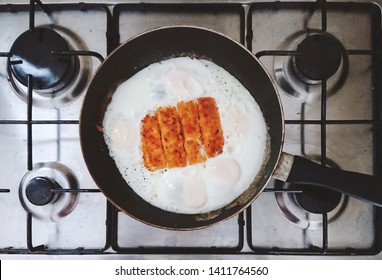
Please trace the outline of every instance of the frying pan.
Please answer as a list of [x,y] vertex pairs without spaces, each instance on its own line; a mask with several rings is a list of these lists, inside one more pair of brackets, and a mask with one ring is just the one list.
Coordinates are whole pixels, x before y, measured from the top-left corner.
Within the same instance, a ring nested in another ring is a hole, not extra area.
[[[203,228],[227,219],[241,212],[259,196],[269,180],[273,178],[294,183],[310,184],[331,189],[382,207],[382,184],[380,179],[372,176],[327,168],[302,158],[282,152],[284,133],[284,123],[282,109],[277,91],[269,75],[252,53],[230,38],[211,30],[190,26],[162,27],[161,28],[146,32],[124,43],[108,56],[98,69],[91,81],[84,101],[80,119],[80,137],[83,155],[89,171],[99,188],[113,205],[123,212],[140,221],[157,227],[175,230],[187,230]],[[151,63],[178,56],[188,56],[207,59],[224,68],[239,80],[249,91],[260,107],[268,127],[269,139],[268,156],[258,174],[246,191],[230,204],[218,210],[202,214],[177,214],[154,207],[137,195],[122,177],[109,153],[108,148],[104,141],[101,126],[105,110],[117,86]]]

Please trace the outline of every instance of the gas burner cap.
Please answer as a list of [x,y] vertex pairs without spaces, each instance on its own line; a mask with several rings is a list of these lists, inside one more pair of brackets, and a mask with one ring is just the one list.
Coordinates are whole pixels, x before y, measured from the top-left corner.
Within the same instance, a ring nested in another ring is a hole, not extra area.
[[343,48],[340,42],[333,37],[323,33],[321,34],[316,34],[306,37],[297,47],[297,51],[303,53],[294,57],[294,68],[297,75],[304,81],[308,83],[314,83],[323,79],[328,79],[336,73],[341,63],[343,52]]
[[59,188],[58,184],[53,180],[46,177],[35,177],[28,182],[26,186],[25,193],[27,198],[32,204],[40,206],[46,205],[46,204],[55,202],[58,196],[58,194],[52,191]]
[[33,75],[33,107],[52,109],[56,108],[73,101],[84,92],[91,76],[92,62],[92,58],[87,56],[75,56],[56,53],[52,55],[51,51],[68,51],[87,50],[87,47],[79,36],[66,28],[56,25],[47,25],[37,27],[32,31],[27,31],[21,34],[15,41],[10,51],[12,56],[8,58],[7,73],[8,80],[11,86],[19,98],[27,103],[28,101],[28,75]]
[[332,95],[338,91],[344,84],[347,78],[349,70],[349,64],[348,57],[345,50],[340,41],[330,34],[319,30],[302,30],[288,36],[286,40],[277,49],[297,51],[302,53],[294,56],[276,56],[274,60],[274,70],[275,80],[286,95],[294,97],[301,102],[313,103],[320,99],[322,91],[321,85],[323,79],[327,79],[326,87],[328,96]]
[[311,213],[320,214],[327,213],[333,211],[339,204],[342,198],[342,194],[328,189],[307,185],[300,185],[300,184],[293,187],[303,192],[299,193],[295,193],[295,200],[302,208]]
[[[70,214],[77,204],[79,193],[71,190],[78,190],[78,183],[76,177],[70,169],[64,165],[58,162],[46,162],[35,164],[32,170],[25,173],[21,180],[19,187],[19,197],[24,209],[34,217],[44,221],[56,221]],[[60,193],[56,191],[60,189]]]
[[[278,181],[277,180],[278,188],[291,190],[292,189],[299,190],[302,192],[279,192],[275,193],[276,201],[284,217],[291,222],[301,228],[306,229],[316,229],[322,227],[322,214],[326,213],[328,218],[328,223],[335,221],[343,212],[348,202],[348,197],[340,193],[315,186],[307,185],[295,185]],[[340,168],[337,164],[331,160],[327,160],[330,167]],[[310,160],[318,160],[320,156],[311,156]]]
[[[10,67],[17,80],[25,86],[28,86],[28,75],[32,75],[34,79],[33,85],[33,89],[44,90],[49,89],[53,89],[60,84],[63,84],[73,77],[75,66],[75,61],[72,57],[55,55],[51,54],[51,50],[65,51],[69,51],[69,46],[63,37],[53,30],[46,28],[34,28],[36,29],[26,31],[16,39],[11,48],[10,53],[12,54]],[[16,65],[11,61],[19,61]]]

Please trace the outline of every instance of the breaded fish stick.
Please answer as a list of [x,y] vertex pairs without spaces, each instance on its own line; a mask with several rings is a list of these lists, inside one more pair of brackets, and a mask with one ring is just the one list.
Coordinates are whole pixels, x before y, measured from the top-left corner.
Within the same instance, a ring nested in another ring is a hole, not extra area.
[[223,152],[224,140],[223,133],[221,125],[219,112],[214,98],[210,97],[203,97],[197,99],[197,105],[199,117],[199,123],[201,132],[202,140],[204,147],[206,153],[208,157],[213,157]]
[[158,119],[160,129],[161,133],[161,137],[166,160],[169,168],[178,167],[183,167],[187,165],[187,157],[186,152],[184,146],[184,140],[178,115],[177,111],[175,107],[160,107],[156,112]]
[[200,129],[198,121],[198,117],[197,104],[191,100],[186,102],[179,102],[177,105],[178,112],[180,119],[182,127],[184,138],[184,144],[187,156],[188,163],[193,164],[202,162],[206,160],[201,139]]
[[164,168],[167,166],[162,144],[161,139],[161,134],[157,116],[146,115],[144,119],[142,120],[141,125],[141,140],[143,155],[143,159],[145,167],[151,171],[155,171],[155,170]]

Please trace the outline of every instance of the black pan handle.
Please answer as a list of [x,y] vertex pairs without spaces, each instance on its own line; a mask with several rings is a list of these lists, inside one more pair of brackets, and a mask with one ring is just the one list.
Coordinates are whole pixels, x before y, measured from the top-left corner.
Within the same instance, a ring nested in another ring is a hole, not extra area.
[[[283,173],[281,180],[288,182],[297,184],[314,185],[324,187],[373,204],[382,208],[382,179],[374,176],[353,172],[326,167],[299,156],[292,156],[283,152],[280,160],[284,162],[279,162],[277,170],[275,173],[279,174]],[[278,176],[274,176],[278,179]]]

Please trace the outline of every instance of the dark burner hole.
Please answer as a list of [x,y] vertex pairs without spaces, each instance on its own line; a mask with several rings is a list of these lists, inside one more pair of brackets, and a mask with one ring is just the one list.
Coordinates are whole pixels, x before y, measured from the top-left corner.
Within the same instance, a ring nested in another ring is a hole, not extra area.
[[[51,89],[63,83],[74,75],[76,66],[73,58],[69,56],[55,55],[51,54],[51,50],[60,51],[70,51],[69,46],[63,37],[53,30],[46,28],[36,28],[33,30],[29,30],[20,35],[13,44],[10,51],[12,55],[10,59],[10,66],[13,74],[19,82],[25,86],[28,86],[28,74],[34,77],[33,89],[42,90]],[[19,61],[19,63],[13,63],[13,61]]]
[[296,193],[295,196],[296,201],[302,208],[311,213],[321,214],[330,212],[336,208],[339,204],[341,200],[342,194],[325,188],[309,185],[296,185],[293,187],[303,191],[300,193]]
[[33,204],[39,206],[47,205],[48,204],[55,201],[57,198],[57,193],[52,192],[53,189],[57,189],[58,187],[57,183],[54,181],[48,178],[44,177],[35,177],[29,181],[26,187],[26,196],[29,201]]
[[297,75],[303,79],[305,78],[312,81],[320,81],[323,79],[327,79],[336,73],[339,68],[344,53],[344,49],[339,41],[329,35],[319,34],[307,36],[298,46],[297,51],[303,53],[299,55],[294,56],[294,69]]

